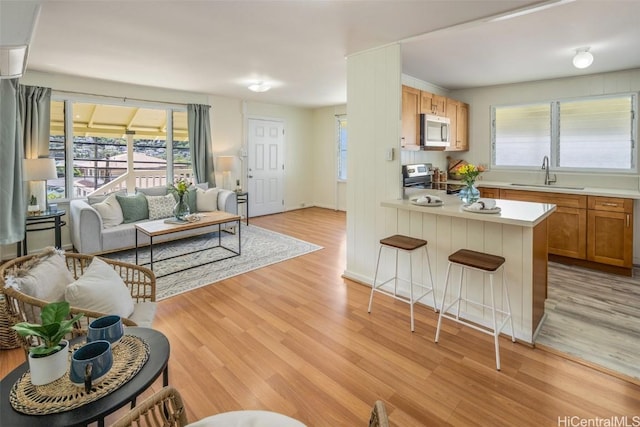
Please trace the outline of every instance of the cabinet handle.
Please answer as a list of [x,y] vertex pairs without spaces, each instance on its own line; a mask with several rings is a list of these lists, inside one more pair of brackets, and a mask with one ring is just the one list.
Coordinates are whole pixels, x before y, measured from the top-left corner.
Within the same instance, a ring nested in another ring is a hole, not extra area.
[[626,214],[626,227],[629,228],[630,224],[630,214]]
[[617,207],[618,205],[617,203],[604,202],[603,201],[602,206],[614,207]]

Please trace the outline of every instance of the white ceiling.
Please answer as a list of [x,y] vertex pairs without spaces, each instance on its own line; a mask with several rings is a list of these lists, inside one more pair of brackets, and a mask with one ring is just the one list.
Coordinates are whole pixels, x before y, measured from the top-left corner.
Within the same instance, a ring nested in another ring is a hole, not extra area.
[[[31,47],[28,69],[190,91],[279,104],[313,107],[346,103],[346,55],[402,40],[403,72],[447,89],[463,88],[601,72],[640,67],[640,0],[565,0],[547,9],[501,21],[490,22],[489,17],[533,5],[555,3],[525,0],[312,1],[308,0],[271,1],[267,0],[203,1],[136,0],[120,1],[44,0]],[[596,60],[588,70],[577,70],[570,64],[575,48],[590,46]],[[249,83],[261,79],[274,85],[269,92],[254,94],[246,88]],[[11,18],[1,13],[6,0],[0,0],[0,17],[4,23]]]

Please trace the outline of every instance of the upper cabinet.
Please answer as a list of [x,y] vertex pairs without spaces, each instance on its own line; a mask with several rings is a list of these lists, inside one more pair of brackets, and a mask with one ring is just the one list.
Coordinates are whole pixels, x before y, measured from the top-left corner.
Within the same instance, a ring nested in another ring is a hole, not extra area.
[[402,90],[402,138],[401,147],[407,149],[419,149],[419,114],[431,114],[450,118],[450,146],[444,151],[465,151],[469,150],[468,133],[468,123],[469,105],[459,101],[403,85]]
[[424,114],[430,114],[442,116],[446,116],[447,112],[447,98],[443,96],[433,94],[425,91],[421,91],[420,94],[421,94],[420,99],[421,100],[420,107],[420,112]]
[[401,146],[404,148],[415,148],[419,147],[419,119],[421,100],[421,91],[417,89],[402,85],[402,125]]

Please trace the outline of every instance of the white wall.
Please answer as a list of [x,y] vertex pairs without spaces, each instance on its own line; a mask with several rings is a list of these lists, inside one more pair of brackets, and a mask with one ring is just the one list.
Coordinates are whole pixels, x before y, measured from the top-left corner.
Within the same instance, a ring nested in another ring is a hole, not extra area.
[[[315,205],[314,188],[316,163],[325,163],[325,159],[319,159],[317,155],[324,155],[324,150],[314,146],[321,143],[325,143],[324,139],[316,139],[314,112],[310,109],[244,101],[212,95],[133,85],[66,75],[44,73],[31,71],[26,73],[19,83],[23,84],[50,87],[55,91],[76,92],[80,94],[88,94],[171,103],[195,103],[212,105],[210,110],[213,150],[214,156],[225,155],[238,155],[241,147],[246,145],[245,125],[248,117],[265,117],[283,120],[285,125],[285,186],[284,193],[286,210]],[[53,231],[43,231],[28,234],[28,246],[30,252],[37,251],[53,243]],[[15,245],[0,246],[0,260],[15,256]],[[240,159],[233,174],[231,182],[235,183],[235,179],[242,177],[242,186],[246,189],[246,173],[240,171]],[[63,247],[70,248],[69,227],[65,225],[62,229]],[[222,185],[222,174],[216,174],[217,185]],[[68,203],[58,203],[60,209],[68,209]],[[324,134],[325,130],[317,131]],[[317,125],[322,126],[321,120]]]
[[[346,105],[313,109],[314,165],[314,175],[313,198],[315,206],[338,210],[346,210],[346,190],[347,182],[337,182],[337,140],[336,115],[346,114],[347,109]],[[347,127],[349,130],[349,119],[347,118]],[[348,145],[348,156],[350,151]]]
[[401,88],[401,57],[399,44],[383,47],[347,57],[347,109],[349,132],[348,184],[347,191],[347,264],[344,276],[367,282],[373,277],[377,244],[384,234],[398,227],[394,211],[380,206],[381,200],[400,198],[400,162],[398,156],[392,161],[385,160],[386,151],[390,148],[397,148],[400,142]]

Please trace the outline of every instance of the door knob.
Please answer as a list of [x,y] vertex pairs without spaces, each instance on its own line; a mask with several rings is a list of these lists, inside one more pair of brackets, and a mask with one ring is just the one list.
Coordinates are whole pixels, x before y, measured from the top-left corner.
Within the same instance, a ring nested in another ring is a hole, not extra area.
[[248,178],[253,178],[253,176],[252,175],[248,175]]

